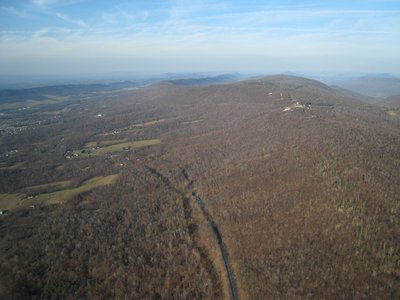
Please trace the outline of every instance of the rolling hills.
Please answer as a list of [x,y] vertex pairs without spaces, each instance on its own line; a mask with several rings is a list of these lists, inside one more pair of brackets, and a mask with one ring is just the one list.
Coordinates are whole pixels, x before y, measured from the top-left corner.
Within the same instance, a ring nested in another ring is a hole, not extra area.
[[[5,195],[22,193],[32,187],[69,180],[69,188],[75,190],[93,177],[120,174],[113,184],[96,187],[73,196],[62,204],[43,203],[9,211],[0,217],[0,298],[64,298],[203,299],[237,299],[316,298],[376,298],[395,299],[399,297],[400,255],[399,227],[400,221],[400,115],[391,112],[394,108],[369,104],[314,80],[278,74],[227,84],[213,84],[166,81],[135,90],[120,90],[83,99],[47,105],[33,113],[15,111],[2,120],[9,127],[24,123],[30,125],[21,132],[2,131],[1,140],[0,192]],[[109,146],[157,139],[157,143],[138,148],[118,147],[112,152],[100,150]],[[43,188],[42,194],[60,192],[54,183]],[[74,149],[85,150],[90,145],[98,155],[89,156]],[[55,108],[68,110],[56,115],[42,114]]]
[[371,97],[378,98],[384,98],[400,94],[400,80],[399,78],[387,75],[385,76],[375,76],[371,75],[358,78],[350,79],[342,81],[338,80],[335,84],[345,89],[361,94]]

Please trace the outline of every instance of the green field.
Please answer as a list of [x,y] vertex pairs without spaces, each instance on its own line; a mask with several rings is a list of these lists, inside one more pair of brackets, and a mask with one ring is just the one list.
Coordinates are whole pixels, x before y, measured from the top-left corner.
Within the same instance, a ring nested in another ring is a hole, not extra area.
[[44,99],[42,100],[31,100],[18,102],[4,103],[0,104],[0,110],[20,109],[25,108],[29,108],[38,106],[42,105],[46,105],[59,103],[59,101],[51,99]]
[[65,108],[55,111],[46,111],[42,112],[42,114],[47,115],[58,115],[64,113],[70,112],[72,110],[69,108],[65,107]]
[[97,142],[88,142],[84,144],[83,149],[88,149],[97,147]]
[[133,124],[132,127],[144,127],[153,125],[161,123],[166,121],[166,119],[160,119],[156,120],[150,121],[139,123]]
[[127,142],[127,139],[121,139],[117,140],[107,140],[98,142],[97,145],[100,147],[112,145],[118,144],[122,143]]
[[[118,142],[126,140],[103,141],[98,143],[94,142],[89,142],[85,144],[83,149],[79,150],[74,150],[72,154],[76,154],[80,157],[84,157],[99,156],[112,153],[124,151],[122,150],[127,149],[132,149],[159,144],[161,141],[158,139],[152,139],[148,140],[144,140],[118,143]],[[97,149],[92,149],[95,148],[94,143],[101,145],[105,145],[110,144],[107,146],[101,147]],[[114,142],[117,142],[115,145]]]
[[153,140],[145,140],[130,142],[126,142],[112,145],[100,148],[96,150],[96,155],[103,155],[109,153],[119,152],[125,150],[123,149],[131,148],[133,149],[148,146],[155,145],[160,143],[160,140],[156,139],[151,139]]
[[17,208],[18,206],[21,202],[26,196],[25,194],[17,193],[15,194],[0,194],[0,210],[9,210]]
[[72,180],[66,180],[62,181],[59,181],[45,184],[27,187],[27,188],[22,189],[28,193],[32,193],[39,192],[45,189],[52,188],[60,189],[65,188],[66,188],[72,184]]
[[94,188],[103,186],[111,184],[115,182],[118,177],[118,173],[113,175],[105,176],[100,176],[94,177],[86,181],[81,185],[79,187],[61,190],[53,193],[42,194],[32,199],[34,203],[61,203],[77,195],[91,190]]
[[[119,174],[112,174],[114,175],[102,176],[96,176],[84,182],[78,187],[60,190],[55,192],[40,194],[34,197],[28,195],[24,193],[6,194],[0,194],[0,210],[11,210],[13,209],[27,207],[31,205],[44,204],[52,204],[61,203],[81,193],[87,192],[95,188],[112,184],[117,180]],[[34,189],[52,186],[56,186],[65,187],[71,183],[67,180],[43,185],[28,187],[24,189],[24,191]]]
[[0,170],[13,170],[20,169],[26,164],[23,162],[17,162],[17,163],[10,165],[0,165]]
[[116,144],[123,143],[127,141],[127,139],[120,139],[118,140],[112,140],[96,141],[91,141],[84,144],[83,149],[91,149],[93,148],[107,146]]

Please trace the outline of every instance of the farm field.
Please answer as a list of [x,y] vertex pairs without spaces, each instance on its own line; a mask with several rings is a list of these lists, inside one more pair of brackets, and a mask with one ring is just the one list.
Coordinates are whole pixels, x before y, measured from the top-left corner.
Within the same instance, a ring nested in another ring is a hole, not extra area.
[[1,0],[0,10],[0,300],[94,299],[173,300],[377,299],[400,300],[400,0],[345,1],[269,1],[201,0],[189,1]]
[[71,155],[72,156],[88,157],[93,156],[100,156],[106,154],[110,154],[118,152],[127,151],[133,149],[149,146],[160,144],[160,140],[156,139],[135,141],[127,142],[123,142],[127,140],[125,139],[122,140],[114,141],[113,140],[96,142],[89,142],[85,144],[83,149],[79,150],[74,150]]
[[[87,180],[77,187],[73,188],[66,188],[71,184],[71,180],[57,182],[39,185],[24,188],[22,191],[27,192],[27,194],[22,193],[10,194],[0,194],[0,210],[9,210],[37,205],[38,204],[53,204],[62,203],[67,200],[72,198],[77,195],[89,191],[94,188],[112,184],[118,179],[118,173],[113,175],[103,176],[97,176]],[[39,191],[48,189],[50,188],[57,189],[57,191],[46,193],[39,193]]]
[[399,279],[400,122],[394,104],[376,104],[363,102],[317,81],[295,76],[277,75],[251,79],[229,84],[195,85],[167,82],[156,83],[142,88],[92,94],[71,92],[75,97],[48,103],[45,97],[42,110],[58,114],[40,114],[37,106],[22,110],[9,110],[2,120],[0,142],[0,299],[43,298],[214,299],[294,299],[315,298],[328,299],[347,298],[396,299],[400,296]]

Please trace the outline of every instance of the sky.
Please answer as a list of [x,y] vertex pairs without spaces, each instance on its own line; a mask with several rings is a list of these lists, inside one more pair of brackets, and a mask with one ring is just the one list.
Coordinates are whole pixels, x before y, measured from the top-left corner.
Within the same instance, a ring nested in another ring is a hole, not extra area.
[[25,75],[29,76],[60,75],[76,76],[110,74],[156,74],[170,72],[231,72],[254,73],[310,72],[327,73],[331,72],[400,73],[400,0],[351,0],[270,1],[152,0],[115,1],[95,0],[0,0],[0,76]]

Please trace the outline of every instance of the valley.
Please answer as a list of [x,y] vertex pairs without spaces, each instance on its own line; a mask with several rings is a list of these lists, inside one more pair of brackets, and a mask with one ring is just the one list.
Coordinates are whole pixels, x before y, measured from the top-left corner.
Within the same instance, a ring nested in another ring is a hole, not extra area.
[[29,105],[16,108],[5,102],[0,102],[0,267],[0,299],[79,298],[180,299],[231,299],[376,298],[395,299],[399,297],[400,255],[399,227],[400,219],[400,117],[394,104],[365,102],[315,80],[285,75],[274,75],[229,82],[219,78],[211,85],[209,79],[162,81],[134,89],[102,87],[107,92],[93,94],[76,87],[63,88],[51,99],[33,95]]

